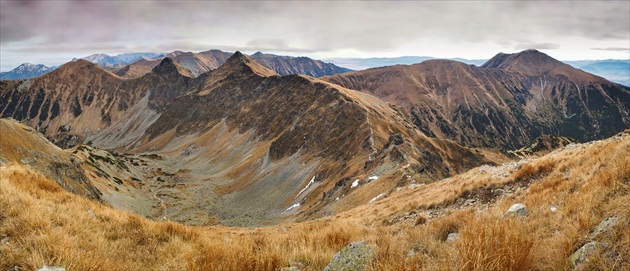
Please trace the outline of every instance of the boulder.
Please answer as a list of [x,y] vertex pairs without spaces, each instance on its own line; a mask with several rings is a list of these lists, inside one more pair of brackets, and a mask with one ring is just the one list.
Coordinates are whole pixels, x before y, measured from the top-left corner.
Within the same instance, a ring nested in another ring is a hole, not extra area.
[[528,213],[527,209],[525,205],[520,203],[516,203],[518,204],[513,204],[509,209],[504,215],[504,217],[511,216],[528,216]]
[[588,257],[599,248],[603,246],[603,244],[599,242],[593,241],[589,242],[584,245],[579,249],[572,254],[569,258],[570,265],[572,270],[578,269],[581,264],[587,261],[588,261]]
[[596,238],[603,234],[605,235],[610,234],[611,230],[618,224],[619,219],[617,216],[613,216],[605,219],[596,226],[592,231],[590,235],[591,238]]
[[331,260],[327,266],[325,267],[324,271],[342,271],[340,270],[348,271],[352,270],[353,271],[367,270],[370,263],[376,254],[374,249],[367,244],[367,243],[363,241],[359,241],[350,244],[337,253]]

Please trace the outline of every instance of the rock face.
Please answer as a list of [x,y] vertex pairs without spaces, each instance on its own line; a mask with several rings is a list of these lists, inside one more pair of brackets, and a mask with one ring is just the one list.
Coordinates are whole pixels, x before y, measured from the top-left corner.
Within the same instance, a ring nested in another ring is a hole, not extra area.
[[413,65],[401,65],[333,75],[322,79],[348,88],[368,93],[400,106],[418,128],[428,135],[440,138],[447,138],[468,146],[479,146],[511,150],[518,149],[544,134],[569,137],[581,141],[588,141],[611,136],[630,127],[630,88],[610,82],[604,79],[573,68],[538,51],[529,50],[516,54],[499,54],[480,67],[449,60],[429,60]]
[[375,250],[362,240],[358,242],[352,243],[345,247],[332,258],[329,264],[325,267],[324,271],[356,271],[367,270],[369,265],[371,261],[375,255]]
[[522,204],[518,203],[517,204],[513,204],[504,215],[504,217],[515,216],[528,216],[528,212],[526,206]]

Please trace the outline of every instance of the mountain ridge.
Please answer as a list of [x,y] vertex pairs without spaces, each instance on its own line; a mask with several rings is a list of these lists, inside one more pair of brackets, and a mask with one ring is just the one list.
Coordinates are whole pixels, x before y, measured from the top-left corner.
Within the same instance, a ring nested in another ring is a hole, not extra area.
[[[612,83],[602,78],[573,68],[537,51],[526,51],[519,54],[499,54],[483,68],[447,60],[429,60],[413,65],[400,65],[334,75],[322,79],[348,88],[366,92],[403,107],[416,126],[427,135],[450,139],[468,146],[500,146],[507,150],[520,148],[542,134],[564,135],[582,141],[609,136],[629,126],[630,120],[629,112],[630,88]],[[577,116],[578,122],[569,119]],[[545,65],[535,65],[536,60]]]
[[[136,192],[136,198],[152,193],[175,195],[168,185],[181,183],[185,200],[175,201],[164,199],[173,206],[170,210],[173,219],[204,224],[217,220],[230,225],[259,225],[287,217],[316,218],[337,210],[346,210],[361,203],[351,196],[349,178],[365,178],[372,175],[380,176],[379,186],[363,190],[362,195],[376,196],[381,189],[393,190],[397,184],[410,182],[413,175],[419,180],[431,181],[432,176],[443,177],[489,161],[478,153],[449,141],[432,139],[419,132],[394,109],[376,97],[346,89],[305,75],[279,76],[241,53],[235,53],[223,66],[194,78],[187,76],[176,62],[167,58],[151,72],[137,79],[122,79],[89,62],[82,60],[67,64],[47,76],[21,81],[9,81],[0,88],[3,98],[20,108],[26,108],[25,115],[5,108],[1,110],[2,116],[11,116],[28,122],[59,144],[67,147],[85,144],[102,149],[132,155],[127,159],[142,159],[152,170],[127,163],[129,170],[122,168],[108,172],[115,175],[99,186],[117,206],[136,206],[126,201]],[[44,104],[57,104],[55,118],[50,117],[49,109],[41,110],[30,101],[39,99]],[[143,188],[127,186],[126,180],[143,179],[153,187],[150,191]],[[160,213],[155,208],[127,207],[152,216]],[[213,216],[187,213],[191,206]],[[150,154],[161,159],[147,160],[141,156]],[[151,178],[137,175],[137,171],[147,172]],[[248,202],[256,202],[256,208],[248,209]],[[400,170],[396,164],[409,164]],[[120,190],[111,191],[112,185]],[[287,210],[292,205],[301,206]]]

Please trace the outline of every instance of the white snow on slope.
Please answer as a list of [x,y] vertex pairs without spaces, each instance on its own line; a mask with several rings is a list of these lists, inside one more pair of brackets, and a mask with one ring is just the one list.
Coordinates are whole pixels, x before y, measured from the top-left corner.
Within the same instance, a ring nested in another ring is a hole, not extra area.
[[314,183],[314,180],[316,176],[313,176],[313,177],[307,185],[296,195],[294,199],[295,199],[303,192],[307,189],[308,189],[311,184]]
[[369,203],[373,202],[380,198],[384,196],[384,194],[380,194],[378,195],[369,201]]

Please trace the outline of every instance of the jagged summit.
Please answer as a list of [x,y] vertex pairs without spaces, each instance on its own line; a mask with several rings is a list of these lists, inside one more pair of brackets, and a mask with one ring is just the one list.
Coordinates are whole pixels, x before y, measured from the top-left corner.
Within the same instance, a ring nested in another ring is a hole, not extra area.
[[187,77],[194,77],[194,76],[191,71],[187,69],[169,57],[165,57],[160,63],[159,65],[154,68],[153,68],[152,72],[156,74],[164,75],[176,73]]
[[241,75],[250,73],[254,73],[260,76],[265,77],[277,76],[277,73],[265,67],[253,60],[249,57],[243,54],[239,51],[236,51],[231,57],[226,60],[224,64],[219,67],[216,71],[219,74],[237,74]]

